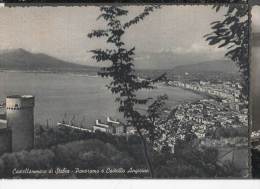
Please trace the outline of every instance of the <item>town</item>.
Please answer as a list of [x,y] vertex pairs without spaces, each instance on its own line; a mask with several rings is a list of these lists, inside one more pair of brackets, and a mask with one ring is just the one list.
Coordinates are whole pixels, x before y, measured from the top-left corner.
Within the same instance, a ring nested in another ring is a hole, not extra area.
[[[198,138],[205,138],[207,134],[215,132],[217,128],[222,128],[227,130],[231,128],[239,130],[247,130],[248,124],[248,103],[245,99],[241,100],[241,91],[242,87],[240,83],[236,82],[226,81],[215,83],[211,83],[210,81],[204,82],[206,81],[193,82],[186,83],[179,81],[169,81],[165,84],[175,87],[180,87],[184,89],[190,90],[206,96],[206,98],[192,103],[188,103],[182,104],[176,107],[176,117],[179,121],[179,125],[192,125],[192,129]],[[229,140],[231,141],[231,137]],[[246,132],[245,135],[246,138]]]
[[[163,83],[170,87],[178,87],[198,93],[202,95],[204,99],[183,103],[162,112],[162,116],[153,125],[165,133],[154,144],[154,150],[161,151],[165,143],[170,149],[172,154],[176,153],[174,148],[178,140],[183,140],[191,135],[196,138],[196,142],[202,147],[213,147],[219,149],[220,154],[224,154],[224,156],[228,156],[230,161],[233,161],[234,154],[246,151],[248,143],[247,132],[248,134],[248,113],[247,102],[241,100],[241,84],[229,82],[218,83],[202,82],[204,81],[185,83],[178,81],[168,81]],[[33,145],[33,131],[34,129],[33,116],[34,96],[22,95],[24,96],[11,96],[7,97],[6,104],[1,105],[6,108],[6,116],[3,115],[0,121],[2,130],[4,131],[0,138],[3,140],[1,153],[8,152],[17,151],[25,149],[31,149]],[[86,125],[77,123],[74,121],[69,121],[64,119],[57,123],[57,127],[65,127],[73,130],[77,130],[90,133],[101,132],[116,136],[124,136],[127,138],[131,135],[136,135],[136,127],[126,125],[121,121],[107,116],[105,122],[97,118],[93,125]],[[19,128],[17,124],[21,124],[22,119],[28,132],[20,132]],[[235,164],[244,169],[245,164],[238,159]],[[23,143],[18,143],[17,138],[24,138]]]
[[225,82],[213,83],[209,81],[201,81],[197,82],[193,81],[188,83],[186,83],[179,81],[169,81],[167,84],[171,86],[173,86],[180,87],[185,89],[189,89],[196,92],[204,93],[213,97],[217,97],[222,98],[222,101],[225,102],[237,102],[241,101],[239,99],[241,95],[241,91],[242,87],[240,83],[238,82],[233,82],[227,81]]
[[[201,100],[188,103],[183,103],[174,108],[170,111],[164,111],[164,118],[166,118],[168,123],[160,124],[156,127],[165,128],[165,124],[169,125],[168,129],[175,128],[180,128],[176,135],[169,138],[170,142],[168,143],[172,148],[172,152],[174,152],[174,145],[177,138],[184,138],[185,136],[181,132],[187,125],[191,126],[191,132],[195,134],[197,138],[201,140],[201,145],[204,145],[213,147],[234,146],[238,147],[247,145],[248,117],[248,102],[243,99],[241,101],[241,91],[242,87],[239,82],[223,81],[225,82],[212,83],[209,81],[192,82],[186,83],[179,81],[168,81],[163,83],[171,87],[178,87],[198,93],[200,93],[206,97]],[[108,133],[118,135],[127,135],[136,133],[135,128],[131,127],[124,127],[121,122],[111,120],[108,116],[107,123],[102,123],[96,119],[96,123],[93,127],[92,131],[94,132],[97,130]],[[174,109],[174,117],[170,117],[170,116]],[[222,132],[220,137],[215,134]],[[158,145],[159,150],[162,146]]]

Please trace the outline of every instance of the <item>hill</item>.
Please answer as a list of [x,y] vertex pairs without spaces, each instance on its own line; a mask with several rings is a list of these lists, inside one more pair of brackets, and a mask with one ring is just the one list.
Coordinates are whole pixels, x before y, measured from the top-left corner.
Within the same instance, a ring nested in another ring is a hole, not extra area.
[[[34,72],[64,72],[81,73],[95,75],[99,69],[98,67],[95,67],[77,64],[72,63],[41,53],[33,53],[23,49],[14,49],[12,50],[5,50],[0,53],[0,70],[12,70]],[[140,77],[145,77],[154,78],[159,75],[163,73],[167,73],[167,77],[172,80],[177,78],[181,78],[187,73],[189,73],[189,79],[198,79],[209,80],[223,77],[223,79],[230,78],[236,78],[238,74],[238,70],[234,63],[226,60],[215,60],[213,61],[204,62],[193,64],[189,64],[173,66],[173,69],[138,69],[137,71]]]
[[194,64],[187,65],[183,65],[177,66],[172,69],[172,72],[181,74],[182,73],[186,72],[190,73],[194,73],[211,72],[220,72],[229,74],[229,73],[233,74],[238,73],[238,69],[234,63],[230,61],[226,60],[213,60],[215,61],[211,61]]
[[240,80],[238,68],[236,66],[233,62],[225,60],[213,60],[215,61],[210,61],[193,64],[185,65],[180,65],[176,66],[172,69],[166,70],[138,70],[140,77],[153,78],[154,78],[164,73],[168,74],[167,75],[167,78],[171,80],[204,80],[208,81],[225,80]]
[[12,50],[9,50],[0,52],[0,70],[9,70],[30,71],[40,71],[61,72],[73,72],[92,73],[96,73],[98,69],[97,67],[86,66],[72,63],[64,61],[48,55],[41,53],[32,53],[23,49],[16,49]]

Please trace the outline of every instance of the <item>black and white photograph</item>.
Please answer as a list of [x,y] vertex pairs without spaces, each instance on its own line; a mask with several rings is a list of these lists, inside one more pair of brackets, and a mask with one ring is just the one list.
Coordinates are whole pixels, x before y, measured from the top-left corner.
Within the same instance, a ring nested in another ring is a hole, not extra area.
[[[249,129],[248,122],[249,78],[248,47],[249,35],[248,4],[194,5],[163,5],[157,4],[133,5],[111,5],[57,6],[18,6],[1,8],[0,15],[0,177],[9,179],[26,178],[40,179],[125,178],[143,179],[152,178],[249,178],[251,174],[249,162]],[[257,134],[260,127],[255,127],[252,136]],[[258,33],[254,31],[257,40]]]

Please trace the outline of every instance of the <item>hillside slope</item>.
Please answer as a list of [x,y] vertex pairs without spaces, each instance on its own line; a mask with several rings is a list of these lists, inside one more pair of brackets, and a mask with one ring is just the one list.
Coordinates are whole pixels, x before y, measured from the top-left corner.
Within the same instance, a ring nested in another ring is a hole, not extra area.
[[98,68],[94,67],[81,65],[68,62],[64,61],[48,55],[40,53],[32,53],[23,49],[13,49],[15,50],[10,50],[1,52],[0,55],[0,69],[3,70],[11,70],[32,71],[42,71],[65,72],[63,71],[72,72],[97,72]]

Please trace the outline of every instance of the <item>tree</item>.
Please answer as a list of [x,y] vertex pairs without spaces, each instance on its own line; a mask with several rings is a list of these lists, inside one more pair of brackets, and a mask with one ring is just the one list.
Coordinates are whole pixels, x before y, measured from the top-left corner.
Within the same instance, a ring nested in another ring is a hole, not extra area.
[[145,105],[151,98],[140,98],[135,94],[142,89],[153,89],[153,83],[163,78],[165,75],[159,77],[153,80],[140,80],[137,76],[134,67],[134,63],[135,47],[127,48],[122,38],[122,37],[131,26],[139,22],[160,6],[155,5],[153,6],[146,6],[141,14],[138,15],[129,21],[124,23],[120,19],[124,16],[128,16],[128,10],[121,7],[113,6],[105,6],[100,8],[101,13],[97,19],[103,19],[106,23],[106,28],[104,29],[93,30],[88,36],[90,38],[96,37],[97,38],[104,38],[109,47],[110,48],[92,50],[90,51],[94,54],[92,58],[99,62],[108,62],[111,64],[107,67],[102,67],[100,72],[98,74],[103,77],[110,77],[112,80],[107,87],[112,93],[116,95],[116,101],[119,105],[118,110],[122,112],[128,124],[135,127],[139,136],[140,136],[143,146],[146,162],[152,178],[154,176],[152,164],[149,156],[147,142],[144,135],[144,131],[150,132],[152,126],[149,121],[147,115],[143,114],[137,110],[136,105]]
[[[242,75],[243,79],[242,86],[243,86],[242,93],[243,94],[242,99],[248,99],[249,85],[249,49],[248,51],[249,45],[249,31],[248,8],[248,4],[230,4],[228,5],[214,5],[213,8],[218,12],[222,6],[228,7],[228,9],[224,19],[220,21],[216,21],[211,23],[211,27],[213,31],[209,34],[205,35],[206,39],[210,45],[216,45],[220,48],[226,47],[227,49],[225,56],[229,58],[237,64]],[[242,1],[245,2],[247,1]]]
[[[0,166],[2,162],[4,166],[4,168],[0,167],[1,171],[2,168],[2,174],[4,178],[10,178],[18,175],[13,175],[12,171],[15,169],[22,169],[41,170],[39,169],[46,170],[54,167],[55,154],[50,150],[48,149],[34,149],[30,151],[23,151],[11,153],[7,153],[0,157]],[[37,178],[49,176],[39,173],[38,174],[34,174],[34,177]],[[21,174],[20,177],[27,177],[27,178],[31,176],[30,174]]]
[[[160,135],[157,131],[161,129],[157,127],[157,122],[161,120],[161,117],[165,108],[166,103],[165,102],[168,98],[168,96],[166,95],[160,95],[162,96],[158,96],[156,100],[149,106],[147,112],[149,121],[152,126],[149,127],[149,139],[152,145],[153,145],[156,138],[160,137]],[[157,135],[159,134],[159,136]]]

